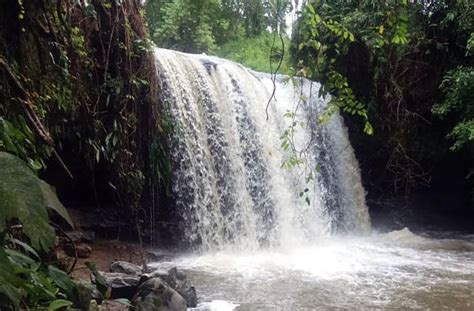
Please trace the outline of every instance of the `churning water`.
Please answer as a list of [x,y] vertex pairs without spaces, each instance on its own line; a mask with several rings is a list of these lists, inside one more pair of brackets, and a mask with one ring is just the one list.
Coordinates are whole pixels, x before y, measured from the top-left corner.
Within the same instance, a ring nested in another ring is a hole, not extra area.
[[358,166],[341,117],[336,112],[324,126],[318,122],[328,102],[318,97],[319,85],[306,80],[255,73],[235,63],[217,58],[159,49],[155,53],[165,106],[174,127],[170,145],[172,156],[174,209],[179,216],[184,240],[190,245],[199,245],[199,254],[183,254],[171,260],[155,263],[158,268],[177,266],[185,271],[196,286],[202,303],[199,310],[237,310],[418,309],[474,309],[474,245],[468,240],[434,240],[417,236],[406,230],[383,235],[370,234],[370,223]]
[[311,245],[242,252],[223,251],[206,253],[199,255],[183,255],[172,260],[157,263],[155,267],[163,269],[176,266],[184,270],[197,289],[201,303],[199,310],[291,310],[474,310],[474,237],[464,237],[468,240],[439,239],[435,240],[416,236],[406,229],[401,231],[356,238],[323,238]]

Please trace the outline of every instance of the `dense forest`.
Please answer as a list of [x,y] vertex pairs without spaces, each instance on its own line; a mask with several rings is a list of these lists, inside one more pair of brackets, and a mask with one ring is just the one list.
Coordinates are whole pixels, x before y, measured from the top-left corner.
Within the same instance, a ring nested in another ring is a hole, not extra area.
[[334,97],[327,114],[340,109],[352,118],[370,137],[359,135],[356,141],[360,141],[361,155],[371,159],[359,159],[363,162],[369,162],[374,175],[370,180],[377,181],[380,190],[404,193],[422,186],[429,186],[437,165],[453,153],[458,153],[459,160],[465,162],[461,168],[464,179],[471,180],[472,160],[472,91],[473,23],[473,6],[466,1],[398,1],[383,3],[376,1],[348,1],[342,2],[310,1],[301,9],[290,33],[287,15],[299,7],[298,2],[282,1],[248,1],[148,1],[146,11],[151,37],[157,46],[188,52],[213,54],[234,60],[260,71],[275,72],[282,57],[280,70],[291,75],[302,76],[321,82],[323,86],[322,95],[330,94]]
[[[55,236],[67,239],[63,234],[73,224],[64,205],[122,221],[121,237],[147,244],[154,243],[155,218],[170,198],[171,161],[169,157],[169,133],[173,127],[162,100],[153,51],[157,47],[192,53],[203,53],[232,60],[256,71],[306,78],[321,83],[320,96],[330,96],[329,105],[316,121],[323,127],[335,112],[341,113],[349,129],[350,138],[361,167],[363,183],[368,193],[369,210],[377,211],[385,198],[401,197],[413,201],[421,195],[430,197],[426,204],[445,196],[444,206],[432,205],[433,212],[437,207],[462,211],[462,217],[474,215],[474,3],[468,0],[310,1],[268,0],[155,0],[139,1],[3,0],[0,4],[0,264],[0,310],[39,308],[58,310],[72,306],[84,309],[81,285],[75,284],[69,275],[73,265],[54,256]],[[101,295],[108,299],[106,288]]]

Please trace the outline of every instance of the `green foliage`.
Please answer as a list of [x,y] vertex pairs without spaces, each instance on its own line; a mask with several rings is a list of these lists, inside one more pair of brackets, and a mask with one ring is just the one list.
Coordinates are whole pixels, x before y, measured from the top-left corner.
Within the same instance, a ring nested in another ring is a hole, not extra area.
[[[172,1],[159,1],[161,5],[157,4],[156,1],[150,1],[147,5],[147,11],[148,21],[152,18],[158,18],[159,22],[151,21],[150,24],[156,28],[151,29],[151,35],[156,44],[161,47],[165,47],[188,52],[204,52],[216,49],[216,41],[217,31],[224,31],[226,26],[223,21],[219,19],[220,3],[216,0],[174,0]],[[159,9],[159,13],[155,12]]]
[[0,263],[3,267],[0,271],[0,307],[4,310],[18,310],[28,308],[51,310],[55,310],[73,305],[73,301],[77,301],[77,287],[66,273],[52,266],[42,263],[37,259],[33,259],[23,253],[13,249],[8,246],[0,246]]
[[67,300],[62,299],[58,299],[51,302],[48,307],[48,311],[58,310],[62,309],[67,308],[73,305],[73,303]]
[[[434,114],[442,118],[451,117],[457,119],[456,123],[447,137],[455,142],[451,147],[452,150],[459,150],[463,148],[468,149],[473,153],[474,141],[474,66],[460,66],[455,69],[448,71],[444,77],[441,85],[441,89],[444,94],[444,100],[434,105],[432,110]],[[474,57],[474,32],[471,32],[466,44],[466,57]],[[466,26],[467,22],[465,19],[461,19],[461,25]],[[464,11],[461,16],[464,16]]]
[[[312,0],[304,7],[293,36],[291,49],[292,61],[299,75],[316,80],[322,84],[321,95],[331,94],[331,100],[326,112],[319,119],[323,124],[334,111],[340,110],[359,117],[357,123],[363,122],[362,127],[367,134],[378,133],[378,137],[358,139],[365,142],[364,149],[375,148],[367,155],[377,155],[377,161],[382,162],[374,180],[383,174],[385,184],[376,187],[397,191],[402,183],[405,190],[421,185],[426,185],[430,181],[428,169],[447,152],[439,128],[443,126],[432,116],[431,111],[448,118],[444,111],[456,110],[448,113],[450,119],[455,118],[460,122],[454,125],[449,136],[456,141],[453,149],[460,150],[472,137],[470,107],[473,98],[467,95],[472,87],[469,74],[472,70],[473,20],[474,5],[468,1],[374,1],[370,0],[356,1],[338,1]],[[461,65],[465,69],[459,70],[454,69]]]
[[21,115],[17,115],[16,117],[12,118],[11,122],[0,116],[0,150],[8,151],[24,159],[32,169],[37,170],[45,167],[44,158],[50,155],[52,149],[48,146],[40,146],[36,143],[36,139],[34,133],[27,124],[25,120]]
[[[89,179],[95,190],[96,173],[107,175],[106,186],[96,185],[111,192],[96,195],[98,206],[104,197],[115,199],[121,213],[132,215],[145,215],[140,211],[145,180],[151,180],[151,170],[144,167],[149,164],[151,140],[158,128],[156,72],[151,54],[151,41],[147,38],[140,6],[134,0],[112,1],[28,1],[6,0],[0,2],[0,58],[5,60],[6,66],[0,66],[0,151],[6,151],[17,155],[36,171],[47,170],[45,163],[64,164],[78,180]],[[41,128],[53,139],[47,145],[41,134]],[[15,79],[10,79],[4,74],[9,68]],[[16,14],[24,11],[23,18],[19,21]],[[18,80],[21,88],[12,80]]]
[[40,183],[40,181],[22,160],[10,154],[0,151],[0,232],[2,232],[7,228],[9,222],[13,220],[20,220],[24,233],[30,240],[34,248],[39,249],[49,250],[53,247],[55,238],[54,230],[49,224],[45,201]]
[[53,211],[68,223],[71,228],[73,227],[73,223],[69,216],[68,212],[59,200],[54,189],[49,184],[42,180],[38,179],[39,184],[42,191],[45,206],[50,210]]
[[[77,299],[76,287],[66,273],[41,261],[40,251],[51,251],[55,242],[55,230],[49,223],[47,208],[55,211],[72,225],[69,216],[52,189],[48,184],[38,178],[34,173],[20,158],[5,152],[0,152],[0,286],[0,309],[6,310],[32,307],[36,308],[43,307],[49,310],[56,310],[72,305],[71,300]],[[24,239],[30,242],[31,246],[25,242],[19,239]]]
[[228,43],[234,43],[247,38],[257,37],[266,32],[267,27],[274,33],[284,33],[286,28],[285,15],[291,7],[291,0],[271,0],[265,1],[257,0],[151,0],[146,3],[146,15],[152,39],[159,47],[173,49],[188,52],[218,52],[218,47]]
[[19,280],[14,272],[14,268],[11,262],[4,249],[0,247],[0,264],[2,268],[0,271],[0,306],[5,306],[10,303],[14,305],[18,310],[21,296],[17,289],[15,285]]
[[267,25],[267,18],[265,15],[265,11],[264,2],[260,0],[221,0],[221,15],[226,24],[226,31],[219,41],[219,43],[227,42],[244,37],[242,36],[249,37],[257,36],[263,32]]
[[344,3],[330,3],[326,1],[312,1],[305,7],[293,48],[293,52],[298,66],[299,74],[316,80],[322,83],[321,95],[331,94],[331,100],[325,113],[320,119],[323,123],[329,118],[331,114],[340,109],[350,114],[362,117],[364,124],[364,133],[373,135],[373,128],[369,120],[367,107],[354,93],[340,63],[342,58],[349,56],[351,46],[355,43],[356,39],[365,43],[373,53],[377,54],[379,49],[386,45],[404,45],[408,43],[408,22],[406,12],[406,2],[395,2],[395,6],[390,1],[376,8],[376,12],[371,20],[367,11],[374,11],[372,4],[364,1],[359,4],[351,1]]
[[4,152],[0,152],[0,233],[9,229],[9,224],[20,221],[22,231],[31,242],[32,246],[36,249],[48,251],[54,246],[55,235],[54,230],[50,225],[47,209],[48,208],[54,211],[72,226],[72,223],[67,212],[64,207],[59,201],[51,186],[39,179],[23,161],[14,155]]
[[[274,39],[274,35],[266,31],[261,34],[262,35],[250,38],[243,38],[226,43],[219,48],[216,52],[217,56],[232,60],[240,63],[254,70],[262,72],[269,72],[274,71],[281,55],[282,46],[279,38]],[[290,73],[289,62],[289,39],[285,36],[284,41],[285,47],[283,64],[278,73]],[[270,67],[271,50],[275,39],[274,47],[275,53],[272,58],[273,68]]]
[[469,145],[472,147],[474,142],[474,67],[459,67],[450,71],[446,74],[442,83],[441,88],[445,95],[445,100],[433,106],[433,113],[443,118],[448,116],[455,115],[458,121],[448,136],[454,143],[451,149],[458,150]]

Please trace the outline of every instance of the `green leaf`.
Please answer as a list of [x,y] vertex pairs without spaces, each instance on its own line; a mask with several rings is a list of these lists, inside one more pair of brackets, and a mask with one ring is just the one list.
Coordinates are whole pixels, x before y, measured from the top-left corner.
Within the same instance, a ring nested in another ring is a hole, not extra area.
[[48,310],[51,311],[57,310],[68,307],[72,306],[73,303],[67,300],[62,299],[58,299],[53,301],[49,304]]
[[26,271],[27,270],[37,270],[40,266],[39,262],[36,261],[20,252],[10,249],[5,249],[5,251],[10,259],[10,260],[14,265],[14,269],[17,273],[19,270],[24,271],[25,269],[21,269],[26,267]]
[[364,128],[364,132],[368,135],[373,135],[373,129],[372,125],[368,122],[365,122]]
[[[13,285],[21,280],[18,279],[14,273],[14,268],[11,263],[4,249],[0,247],[0,304],[3,306],[8,305],[12,305],[16,311],[20,309],[21,293],[17,287]],[[2,296],[6,298],[9,303],[5,302]]]
[[25,235],[30,239],[32,246],[36,249],[50,250],[54,246],[55,236],[54,229],[49,225],[47,212],[45,205],[43,193],[39,184],[39,180],[23,161],[14,155],[0,151],[0,231],[4,231],[7,223],[13,219],[17,219],[21,221]]
[[48,274],[56,285],[61,289],[62,289],[69,299],[71,299],[76,296],[77,290],[76,284],[72,281],[70,277],[63,271],[55,267],[50,265],[47,272]]
[[40,256],[39,255],[31,246],[24,242],[17,239],[7,239],[7,242],[9,242],[16,245],[21,247],[26,252],[32,255],[37,259],[40,260]]
[[39,180],[40,186],[43,193],[44,201],[47,207],[54,211],[65,220],[67,221],[67,222],[71,227],[72,229],[73,225],[72,220],[71,220],[67,211],[60,201],[59,200],[53,188],[47,183],[42,180]]

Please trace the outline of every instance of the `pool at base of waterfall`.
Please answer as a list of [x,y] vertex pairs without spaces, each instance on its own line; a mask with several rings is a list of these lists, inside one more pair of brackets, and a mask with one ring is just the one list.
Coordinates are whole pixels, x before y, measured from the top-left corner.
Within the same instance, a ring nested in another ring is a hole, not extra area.
[[294,245],[271,249],[248,251],[230,249],[196,255],[182,255],[170,260],[154,263],[151,267],[164,268],[175,266],[184,271],[198,292],[200,303],[194,310],[224,311],[229,310],[371,310],[376,309],[399,310],[413,309],[428,310],[474,310],[474,235],[448,234],[435,238],[414,234],[407,229],[383,234],[375,234],[365,237],[342,237],[322,238],[309,245]]

